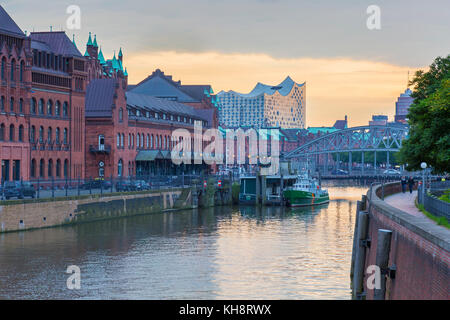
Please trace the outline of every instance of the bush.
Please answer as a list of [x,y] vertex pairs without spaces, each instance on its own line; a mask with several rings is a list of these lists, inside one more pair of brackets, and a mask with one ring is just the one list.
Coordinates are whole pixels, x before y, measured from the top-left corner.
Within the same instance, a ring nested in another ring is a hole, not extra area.
[[450,189],[447,189],[441,197],[439,197],[439,200],[449,203],[450,203]]

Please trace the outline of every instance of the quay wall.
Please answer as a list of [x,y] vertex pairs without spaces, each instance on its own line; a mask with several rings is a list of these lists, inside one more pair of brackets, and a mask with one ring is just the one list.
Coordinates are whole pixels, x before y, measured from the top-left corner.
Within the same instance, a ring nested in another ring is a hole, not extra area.
[[389,256],[388,267],[396,270],[394,275],[390,274],[386,275],[386,289],[385,300],[435,299],[450,300],[450,231],[444,227],[436,225],[432,220],[416,217],[385,203],[380,197],[401,192],[401,185],[397,182],[375,187],[367,194],[365,207],[369,213],[368,236],[371,245],[366,251],[363,282],[366,299],[374,299],[374,290],[368,289],[367,284],[368,275],[366,273],[368,267],[376,264],[377,241],[378,229],[392,230],[392,235]]
[[101,196],[97,195],[85,196],[70,198],[31,200],[7,202],[0,203],[0,233],[19,231],[58,226],[100,220],[162,212],[172,210],[177,210],[194,208],[193,193],[191,188],[180,189],[175,189],[134,193],[114,194],[105,195]]

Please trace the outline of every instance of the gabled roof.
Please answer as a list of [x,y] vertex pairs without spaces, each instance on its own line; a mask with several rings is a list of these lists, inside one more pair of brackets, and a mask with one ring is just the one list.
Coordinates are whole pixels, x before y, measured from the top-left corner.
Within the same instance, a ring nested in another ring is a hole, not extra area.
[[161,70],[157,69],[148,77],[136,85],[134,86],[130,86],[129,92],[149,95],[154,97],[165,98],[173,98],[180,102],[199,102],[191,96],[182,89],[181,82],[177,82],[173,81],[171,76],[167,76]]
[[210,116],[190,106],[180,103],[163,99],[159,99],[148,95],[131,92],[126,92],[127,101],[127,105],[144,109],[156,111],[160,111],[175,114],[190,116],[194,118],[199,118],[206,121],[210,122]]
[[64,31],[58,31],[54,32],[32,32],[30,35],[32,41],[38,41],[46,44],[54,54],[66,56],[82,57],[82,54],[78,50],[72,41],[69,39]]
[[87,88],[85,101],[86,111],[86,117],[112,117],[112,106],[114,102],[115,87],[116,79],[95,79],[90,82]]
[[21,37],[25,37],[25,35],[22,31],[1,5],[0,6],[0,32],[9,33],[9,34]]
[[[203,100],[205,96],[211,95],[212,89],[210,85],[182,85],[180,86],[181,90],[182,90],[193,98],[199,101]],[[208,95],[205,93],[208,92]]]

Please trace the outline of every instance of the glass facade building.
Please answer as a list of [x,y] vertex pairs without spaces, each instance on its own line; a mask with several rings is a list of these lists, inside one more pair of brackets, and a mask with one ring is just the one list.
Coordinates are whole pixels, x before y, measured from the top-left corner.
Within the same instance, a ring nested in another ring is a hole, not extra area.
[[218,93],[219,121],[224,127],[236,127],[251,126],[256,128],[269,127],[294,128],[304,128],[306,120],[306,83],[300,84],[296,83],[288,76],[283,82],[276,86],[271,86],[260,83],[248,94],[244,94],[232,91]]

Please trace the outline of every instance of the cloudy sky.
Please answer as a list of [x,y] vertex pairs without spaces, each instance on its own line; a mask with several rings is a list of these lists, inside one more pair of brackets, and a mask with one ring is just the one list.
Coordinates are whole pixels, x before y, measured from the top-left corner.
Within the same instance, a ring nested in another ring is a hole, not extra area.
[[[312,126],[328,126],[347,114],[351,125],[366,124],[372,114],[386,114],[393,118],[396,98],[406,89],[408,69],[411,73],[420,68],[426,68],[435,57],[450,54],[450,0],[370,0],[146,0],[39,0],[3,0],[2,5],[25,32],[64,29],[71,38],[74,33],[79,48],[83,54],[89,31],[95,34],[106,56],[110,57],[122,47],[130,83],[137,83],[158,67],[186,84],[211,84],[217,93],[221,90],[250,91],[258,81],[269,84],[278,84],[288,75],[298,82],[307,82],[307,125]],[[66,24],[68,17],[66,10],[72,4],[81,8],[81,30],[68,30]],[[369,16],[366,11],[369,5],[379,5],[381,16],[381,30],[368,30],[366,23]]]

